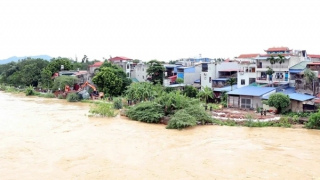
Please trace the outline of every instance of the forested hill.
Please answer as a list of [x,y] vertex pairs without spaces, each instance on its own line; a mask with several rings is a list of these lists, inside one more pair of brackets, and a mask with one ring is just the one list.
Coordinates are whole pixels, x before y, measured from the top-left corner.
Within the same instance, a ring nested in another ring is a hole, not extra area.
[[12,62],[18,62],[18,60],[27,58],[29,57],[35,59],[39,58],[47,60],[49,60],[53,58],[47,55],[39,55],[37,56],[26,56],[20,57],[14,56],[6,59],[0,60],[0,64],[6,64]]

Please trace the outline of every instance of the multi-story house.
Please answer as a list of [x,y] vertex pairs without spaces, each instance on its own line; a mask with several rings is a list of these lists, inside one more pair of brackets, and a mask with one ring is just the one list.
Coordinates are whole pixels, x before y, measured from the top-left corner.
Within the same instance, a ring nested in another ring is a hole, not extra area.
[[316,62],[320,62],[320,55],[312,54],[308,54],[308,58],[309,57],[311,61]]
[[[308,58],[305,50],[297,50],[293,51],[287,47],[281,47],[277,48],[270,48],[265,50],[266,54],[261,54],[257,55],[254,59],[255,61],[250,60],[249,62],[244,61],[240,62],[240,70],[238,74],[238,86],[239,88],[253,83],[254,82],[261,85],[274,84],[289,84],[290,76],[289,72],[289,68],[299,63],[299,62],[308,60]],[[278,58],[278,54],[284,56],[284,62],[280,64],[280,63],[271,64],[269,59],[272,55],[276,59]],[[273,76],[268,76],[267,73],[268,67],[272,68],[274,72]],[[256,56],[256,54],[253,55]]]
[[108,61],[119,66],[124,70],[128,78],[131,78],[131,69],[135,68],[134,67],[134,62],[133,64],[132,59],[126,57],[118,56],[116,57],[108,59],[110,60]]
[[95,62],[94,64],[90,65],[89,64],[88,70],[90,74],[94,74],[95,70],[100,67],[103,63],[104,62]]
[[237,73],[239,69],[239,66],[237,62],[222,62],[218,63],[212,62],[204,62],[202,63],[201,64],[201,69],[202,67],[200,78],[201,87],[218,88],[219,88],[223,87],[227,85],[226,82],[228,79],[232,77],[237,78]]
[[139,62],[141,63],[138,63],[131,68],[131,79],[137,79],[135,80],[139,82],[143,82],[147,81],[148,76],[147,72],[148,66],[149,65],[144,62]]
[[239,71],[237,75],[237,88],[239,88],[250,85],[251,84],[256,82],[256,65],[255,61],[239,61]]

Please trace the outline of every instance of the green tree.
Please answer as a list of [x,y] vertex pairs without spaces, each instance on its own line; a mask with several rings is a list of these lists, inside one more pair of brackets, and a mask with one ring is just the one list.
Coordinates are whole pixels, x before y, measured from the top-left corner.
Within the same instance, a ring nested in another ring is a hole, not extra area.
[[182,93],[187,96],[191,98],[193,98],[197,97],[197,95],[199,91],[198,89],[192,86],[186,85],[188,86],[185,86],[183,91]]
[[272,69],[273,68],[273,64],[277,63],[278,62],[278,58],[277,60],[272,54],[268,59],[267,57],[267,61],[269,61],[271,65]]
[[152,60],[147,63],[149,66],[147,70],[148,75],[152,76],[151,77],[151,82],[154,84],[159,84],[157,83],[163,84],[164,73],[165,69],[163,65],[157,60]]
[[268,70],[266,72],[267,76],[268,74],[269,82],[271,77],[274,73],[274,70],[272,68],[268,67],[267,66]]
[[307,123],[305,124],[306,128],[311,129],[320,129],[320,110],[316,113],[311,114],[311,116],[309,118]]
[[92,78],[93,83],[97,85],[99,91],[103,92],[107,95],[118,96],[116,95],[121,95],[121,94],[123,91],[123,80],[121,77],[117,76],[117,69],[114,69],[110,67],[102,67],[104,68],[100,68],[98,73]]
[[176,81],[177,84],[181,84],[185,81],[181,78],[177,78]]
[[284,56],[280,54],[278,56],[278,63],[280,64],[280,68],[282,68],[282,65],[285,61],[286,60]]
[[308,84],[314,83],[312,82],[315,80],[317,80],[317,76],[316,75],[311,69],[307,68],[306,68],[303,73],[304,74],[304,78]]
[[59,72],[61,69],[62,64],[64,68],[64,70],[71,70],[72,68],[71,60],[67,58],[63,58],[59,57],[57,58],[52,58],[47,66],[43,69],[42,68],[41,76],[41,80],[42,84],[46,85],[48,84],[52,84],[52,78],[51,78],[54,74],[55,73]]
[[107,61],[105,61],[100,67],[98,70],[99,71],[104,67],[108,67],[112,68],[113,72],[118,78],[121,78],[123,83],[122,84],[120,92],[122,92],[119,94],[122,94],[132,82],[133,81],[129,78],[127,76],[123,69],[121,68],[117,65],[111,63]]
[[234,86],[237,82],[237,79],[232,77],[225,82],[231,86],[231,92],[233,89],[233,84]]
[[208,103],[208,98],[210,98],[208,97],[213,98],[213,89],[212,91],[209,87],[205,86],[207,87],[203,87],[202,90],[198,93],[198,97],[200,97],[200,98],[205,100],[206,104]]
[[63,76],[65,75],[57,77],[56,77],[53,84],[52,90],[54,91],[59,90],[60,87],[60,90],[64,91],[65,86],[68,85],[71,87],[73,87],[73,85],[77,82],[77,78],[73,76]]
[[277,113],[282,113],[290,104],[290,100],[289,96],[281,93],[274,93],[272,94],[271,94],[268,100],[267,104],[272,107],[275,107],[277,109]]

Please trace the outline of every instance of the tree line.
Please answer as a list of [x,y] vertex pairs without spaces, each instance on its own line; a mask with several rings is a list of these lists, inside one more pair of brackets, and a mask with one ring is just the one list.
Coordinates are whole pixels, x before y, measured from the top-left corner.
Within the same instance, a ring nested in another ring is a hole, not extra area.
[[52,87],[53,83],[52,77],[54,73],[61,71],[61,65],[63,65],[65,70],[76,70],[78,69],[83,70],[87,70],[89,65],[93,64],[97,60],[91,61],[87,61],[82,63],[72,60],[68,58],[59,57],[57,58],[53,58],[49,61],[42,59],[38,58],[36,59],[32,58],[28,58],[22,59],[17,62],[12,62],[5,64],[0,65],[0,83],[16,86],[30,86],[30,85],[35,87],[40,86],[48,88]]

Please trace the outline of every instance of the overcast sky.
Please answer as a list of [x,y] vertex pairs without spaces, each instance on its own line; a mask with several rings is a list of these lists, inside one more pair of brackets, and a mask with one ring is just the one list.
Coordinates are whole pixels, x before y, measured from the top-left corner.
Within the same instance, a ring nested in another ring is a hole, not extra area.
[[85,53],[90,60],[106,58],[117,56],[123,56],[135,59],[148,60],[154,59],[165,60],[194,57],[200,54],[204,57],[217,58],[231,58],[247,53],[263,53],[264,48],[286,46],[293,49],[305,49],[310,54],[320,54],[320,15],[319,10],[320,0],[89,0],[0,0],[0,60],[13,56],[49,55],[54,57],[61,56],[81,59]]

